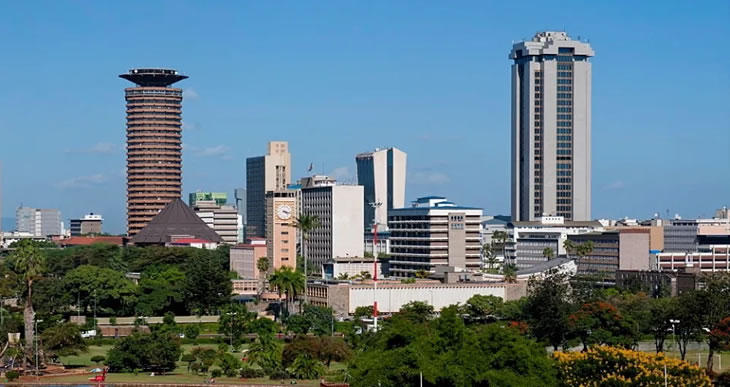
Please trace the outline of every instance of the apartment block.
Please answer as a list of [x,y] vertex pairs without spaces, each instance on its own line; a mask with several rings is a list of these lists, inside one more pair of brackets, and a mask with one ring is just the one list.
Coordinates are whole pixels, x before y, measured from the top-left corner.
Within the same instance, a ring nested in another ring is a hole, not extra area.
[[18,232],[29,233],[36,237],[45,237],[53,235],[57,236],[63,234],[63,229],[60,210],[56,209],[42,209],[26,207],[19,207],[16,211],[16,229]]

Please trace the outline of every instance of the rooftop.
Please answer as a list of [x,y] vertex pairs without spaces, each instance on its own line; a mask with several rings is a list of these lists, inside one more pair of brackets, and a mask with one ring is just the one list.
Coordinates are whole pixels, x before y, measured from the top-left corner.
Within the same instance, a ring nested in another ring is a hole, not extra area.
[[177,82],[188,78],[187,76],[179,74],[177,70],[171,69],[149,68],[142,68],[140,69],[131,69],[128,73],[119,75],[119,77],[134,83],[140,87],[167,87]]

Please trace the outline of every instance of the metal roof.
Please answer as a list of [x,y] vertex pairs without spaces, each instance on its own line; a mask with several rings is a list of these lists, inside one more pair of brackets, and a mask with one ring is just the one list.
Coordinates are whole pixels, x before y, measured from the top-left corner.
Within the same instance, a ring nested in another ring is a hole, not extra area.
[[141,230],[129,241],[134,244],[164,244],[172,241],[172,236],[186,236],[192,238],[201,239],[212,242],[222,242],[222,238],[210,227],[196,215],[194,211],[178,198],[169,203]]

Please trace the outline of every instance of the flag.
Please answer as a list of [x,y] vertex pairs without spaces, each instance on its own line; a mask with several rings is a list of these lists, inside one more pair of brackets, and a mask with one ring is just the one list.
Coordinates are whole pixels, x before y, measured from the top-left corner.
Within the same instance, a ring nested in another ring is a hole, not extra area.
[[308,172],[311,172],[313,168],[313,163],[310,163],[310,165],[308,169]]

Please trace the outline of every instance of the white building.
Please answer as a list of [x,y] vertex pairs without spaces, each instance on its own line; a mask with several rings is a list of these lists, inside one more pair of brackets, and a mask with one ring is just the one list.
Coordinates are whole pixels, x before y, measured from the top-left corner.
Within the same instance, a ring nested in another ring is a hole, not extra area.
[[[371,229],[376,222],[381,231],[385,231],[388,225],[388,213],[395,208],[405,207],[406,167],[407,154],[399,149],[394,148],[380,149],[376,148],[373,152],[360,153],[356,157],[358,184],[364,186],[364,208],[365,212],[364,221],[365,229]],[[370,203],[380,203],[380,207],[374,208]]]
[[19,207],[16,211],[16,230],[21,233],[29,233],[37,237],[42,237],[64,235],[64,230],[60,210],[56,209],[42,209],[26,207]]
[[364,217],[363,187],[358,185],[338,185],[335,180],[324,176],[313,176],[302,180],[301,196],[302,214],[313,215],[319,219],[320,226],[314,229],[310,234],[309,241],[304,241],[307,245],[307,255],[310,263],[314,265],[316,271],[321,271],[321,265],[331,258],[336,257],[362,257],[364,244]]
[[390,213],[389,222],[391,247],[390,274],[397,277],[412,277],[421,270],[431,273],[435,272],[437,266],[452,266],[470,270],[479,270],[481,265],[480,223],[483,209],[470,207],[460,207],[440,196],[432,196],[416,199],[410,208],[393,209]]
[[595,54],[589,44],[572,39],[564,32],[545,31],[537,33],[532,40],[514,44],[509,58],[513,60],[512,71],[512,221],[534,221],[545,214],[565,217],[566,220],[585,221],[591,220],[591,64],[588,59]]
[[238,242],[239,230],[243,225],[239,223],[241,219],[235,206],[221,205],[212,200],[200,200],[195,202],[193,209],[198,216],[210,227],[214,229],[218,235],[220,235],[224,242],[230,244],[235,244]]

